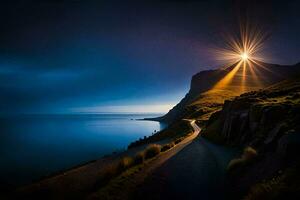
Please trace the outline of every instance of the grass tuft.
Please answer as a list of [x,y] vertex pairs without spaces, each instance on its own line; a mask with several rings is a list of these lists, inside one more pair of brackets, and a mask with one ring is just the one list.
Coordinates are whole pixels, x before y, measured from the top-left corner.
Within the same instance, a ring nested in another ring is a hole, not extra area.
[[144,163],[145,159],[145,155],[144,152],[141,152],[137,153],[133,159],[134,161],[134,165],[136,165]]
[[299,164],[287,169],[282,173],[278,173],[273,177],[268,180],[265,180],[251,187],[250,191],[249,192],[244,199],[245,200],[249,200],[266,199],[271,200],[271,199],[275,200],[284,199],[299,199],[300,195],[300,187],[299,189],[300,179]]
[[145,159],[148,159],[154,157],[160,153],[161,151],[161,145],[156,144],[152,144],[150,145],[146,148],[144,154],[145,152]]
[[254,160],[257,156],[257,152],[254,148],[250,147],[246,147],[244,150],[242,157],[242,159],[246,161],[250,161]]
[[237,168],[238,167],[244,166],[248,164],[253,162],[257,156],[257,152],[254,148],[250,147],[246,147],[244,150],[242,155],[241,158],[236,158],[230,161],[227,167],[227,171],[228,169],[229,171]]
[[184,137],[180,137],[176,139],[175,139],[174,143],[177,144],[184,140]]
[[131,167],[132,165],[133,167],[134,161],[131,157],[122,157],[117,166],[117,171],[120,172],[121,172]]
[[175,146],[175,143],[173,142],[169,142],[171,143],[166,144],[161,148],[161,152],[163,152],[169,149],[170,149]]

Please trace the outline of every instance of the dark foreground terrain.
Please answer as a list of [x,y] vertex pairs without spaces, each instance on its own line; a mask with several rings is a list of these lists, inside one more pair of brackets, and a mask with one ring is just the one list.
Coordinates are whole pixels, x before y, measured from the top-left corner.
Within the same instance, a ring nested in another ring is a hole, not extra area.
[[203,134],[207,138],[218,143],[227,145],[243,147],[244,151],[240,157],[231,161],[228,167],[228,180],[229,186],[228,190],[232,198],[239,198],[243,195],[247,194],[246,199],[287,199],[292,196],[296,199],[300,197],[299,166],[300,160],[298,154],[300,150],[300,77],[295,77],[276,84],[265,89],[244,94],[230,101],[226,101],[222,110],[213,114],[208,122]]
[[154,119],[163,121],[169,124],[168,128],[149,137],[146,137],[132,143],[127,151],[68,171],[25,187],[18,188],[5,194],[2,198],[13,199],[199,199],[300,199],[300,189],[299,156],[300,148],[300,87],[299,64],[292,66],[282,66],[263,63],[264,67],[257,66],[256,74],[250,73],[243,77],[243,69],[236,69],[232,66],[228,68],[201,72],[193,77],[190,90],[186,97],[165,116]]

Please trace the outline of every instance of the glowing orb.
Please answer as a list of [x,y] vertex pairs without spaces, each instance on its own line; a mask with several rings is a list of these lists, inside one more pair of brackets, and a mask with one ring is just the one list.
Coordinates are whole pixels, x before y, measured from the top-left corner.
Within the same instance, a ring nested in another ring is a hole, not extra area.
[[240,56],[243,61],[249,60],[248,59],[249,57],[247,53],[245,52],[240,55]]
[[213,52],[216,58],[221,61],[226,62],[226,65],[230,66],[237,63],[241,61],[242,62],[247,64],[252,63],[258,61],[265,61],[265,55],[263,55],[263,50],[265,42],[268,38],[268,33],[263,31],[259,26],[252,25],[246,22],[240,24],[240,30],[234,33],[225,35],[224,43],[222,48],[215,48]]

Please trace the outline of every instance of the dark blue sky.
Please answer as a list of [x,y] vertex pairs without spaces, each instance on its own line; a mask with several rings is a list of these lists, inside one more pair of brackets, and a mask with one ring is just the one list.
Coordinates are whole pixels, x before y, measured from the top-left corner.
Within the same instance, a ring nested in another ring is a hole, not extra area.
[[286,64],[293,64],[300,61],[300,44],[299,40],[300,30],[299,3],[295,1],[252,1],[248,4],[232,1],[211,0],[213,1],[155,1],[151,3],[124,2],[98,3],[94,1],[58,1],[54,3],[38,1],[21,1],[13,3],[1,3],[0,14],[0,95],[0,113],[72,112],[89,111],[99,111],[103,112],[122,111],[153,111],[165,110],[179,101],[187,92],[192,75],[202,70],[217,67],[219,63],[215,61],[213,56],[208,53],[207,49],[215,43],[222,43],[220,32],[229,30],[236,20],[238,13],[245,8],[251,11],[251,15],[272,33],[267,48],[271,58],[270,62]]

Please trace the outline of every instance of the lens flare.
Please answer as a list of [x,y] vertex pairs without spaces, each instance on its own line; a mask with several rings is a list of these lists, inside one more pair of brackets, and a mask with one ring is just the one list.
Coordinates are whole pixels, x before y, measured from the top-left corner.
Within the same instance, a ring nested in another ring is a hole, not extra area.
[[212,89],[212,91],[234,91],[237,95],[247,91],[254,90],[263,87],[262,80],[263,76],[260,76],[260,72],[265,69],[262,63],[266,62],[265,56],[263,56],[263,47],[265,46],[265,42],[269,35],[264,32],[256,26],[250,26],[249,23],[244,23],[239,26],[239,31],[234,34],[228,35],[225,38],[225,44],[223,48],[219,48],[214,51],[216,58],[226,65],[222,68],[228,72],[221,80],[216,83]]
[[259,26],[250,26],[249,23],[240,24],[239,29],[236,33],[224,35],[225,40],[224,41],[224,46],[221,48],[214,48],[212,53],[214,53],[216,60],[223,61],[221,62],[230,65],[237,63],[241,61],[247,62],[247,66],[250,61],[266,61],[266,57],[263,54],[263,49],[265,42],[268,38],[269,34],[260,29]]
[[249,57],[247,53],[245,52],[240,55],[242,60],[245,61],[247,61]]

